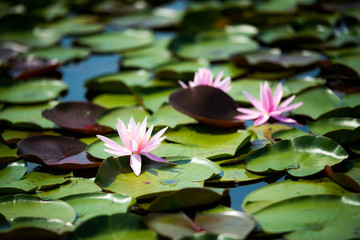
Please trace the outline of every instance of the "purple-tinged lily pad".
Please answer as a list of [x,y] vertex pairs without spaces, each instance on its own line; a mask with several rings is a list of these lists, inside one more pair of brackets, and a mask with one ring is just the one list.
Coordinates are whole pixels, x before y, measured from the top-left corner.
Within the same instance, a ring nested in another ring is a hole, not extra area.
[[95,104],[88,102],[65,102],[57,105],[53,109],[48,109],[42,112],[42,116],[48,119],[56,124],[61,127],[78,133],[87,134],[103,134],[107,133],[112,132],[112,129],[105,126],[102,126],[97,123],[96,120],[106,109]]
[[43,75],[43,74],[55,71],[60,65],[60,63],[56,60],[49,60],[41,58],[37,58],[30,56],[26,58],[18,58],[11,62],[11,71],[14,79],[28,79],[32,77]]
[[[360,187],[359,180],[357,181],[350,176],[346,175],[349,174],[351,170],[352,172],[357,173],[359,172],[359,160],[353,162],[358,165],[356,166],[348,172],[347,173],[335,172],[333,170],[330,166],[325,166],[324,171],[326,175],[327,175],[334,181],[340,185],[347,189],[349,189],[355,192],[360,192]],[[360,178],[358,177],[357,177],[358,179]]]
[[43,135],[38,136],[29,137],[22,140],[17,144],[18,148],[18,155],[27,160],[33,162],[42,164],[51,167],[61,169],[82,169],[95,168],[100,166],[101,162],[88,159],[85,152],[86,144],[77,140],[73,138],[61,136]]
[[221,90],[213,87],[205,86],[198,86],[193,88],[181,89],[176,91],[169,96],[169,103],[177,110],[205,124],[217,127],[228,128],[242,126],[244,122],[234,118],[240,113],[236,110],[238,106],[234,100]]

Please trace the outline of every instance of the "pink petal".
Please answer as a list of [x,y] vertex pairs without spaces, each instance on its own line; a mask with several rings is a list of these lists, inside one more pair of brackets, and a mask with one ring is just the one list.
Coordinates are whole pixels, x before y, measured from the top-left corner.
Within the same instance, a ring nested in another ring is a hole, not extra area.
[[141,158],[140,154],[132,154],[130,157],[130,165],[136,176],[139,176],[141,172]]
[[297,123],[295,120],[281,115],[277,115],[279,116],[274,116],[272,117],[281,122],[290,123]]
[[215,79],[213,85],[215,86],[219,86],[221,82],[221,79],[223,75],[223,71],[220,71],[216,78]]
[[148,145],[139,151],[139,153],[144,154],[145,154],[153,150],[162,144],[160,143],[153,143],[149,145]]
[[291,111],[299,107],[303,104],[302,102],[298,102],[298,103],[291,104],[290,106],[284,107],[280,107],[276,109],[276,110],[272,112],[275,115],[281,115],[283,113]]
[[[147,144],[149,140],[153,130],[154,126],[153,124],[147,131],[144,137],[144,144],[146,144]],[[146,145],[142,145],[144,146]]]
[[167,127],[164,128],[158,132],[152,137],[148,143],[150,145],[160,138],[164,132],[169,128]]
[[143,155],[154,161],[159,162],[167,163],[169,162],[155,155],[150,153],[147,153]]
[[284,101],[280,104],[279,108],[282,108],[287,106],[294,100],[295,96],[296,95],[294,95],[290,97]]
[[256,99],[250,94],[245,91],[243,91],[243,93],[245,96],[256,109],[260,111],[263,111],[263,108],[261,102],[260,102]]
[[129,142],[129,134],[128,130],[123,122],[118,117],[118,125],[116,125],[117,131],[122,142],[125,148],[130,149]]
[[237,112],[238,111],[245,114],[252,115],[257,115],[259,116],[263,114],[264,113],[259,112],[255,110],[244,108],[237,108]]
[[106,144],[104,145],[114,150],[124,152],[129,152],[128,149],[125,148],[120,145],[114,141],[108,138],[101,135],[95,135]]
[[130,140],[130,146],[131,152],[138,152],[138,145],[135,140],[131,139]]
[[254,122],[254,126],[258,126],[267,122],[267,121],[270,117],[269,115],[265,114],[261,116]]
[[189,87],[182,81],[180,79],[178,82],[181,86],[181,87],[186,89],[187,88]]
[[120,156],[124,156],[132,154],[129,152],[124,152],[113,150],[108,149],[104,149],[104,151],[109,153],[113,155]]
[[272,110],[277,108],[281,100],[283,92],[282,90],[282,86],[280,82],[277,86],[277,87],[274,93],[273,100],[273,108]]
[[260,100],[262,104],[263,108],[265,112],[269,112],[271,108],[271,102],[269,100],[269,93],[270,95],[270,100],[272,101],[271,89],[270,88],[267,81],[266,81],[264,85],[261,84],[260,87]]
[[240,120],[245,120],[243,121],[247,120],[250,120],[255,119],[259,117],[259,115],[238,115],[233,118]]

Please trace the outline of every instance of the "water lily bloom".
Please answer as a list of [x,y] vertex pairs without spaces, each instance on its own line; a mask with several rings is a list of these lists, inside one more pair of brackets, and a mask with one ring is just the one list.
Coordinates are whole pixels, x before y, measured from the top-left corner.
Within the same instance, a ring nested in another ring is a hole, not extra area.
[[245,91],[242,92],[250,102],[256,109],[256,110],[249,109],[245,108],[237,108],[237,112],[238,111],[244,114],[235,117],[236,119],[243,120],[247,120],[256,119],[253,125],[257,126],[266,123],[270,117],[275,119],[281,122],[290,123],[297,123],[294,119],[289,118],[282,115],[284,113],[295,109],[301,106],[302,102],[297,103],[289,105],[294,99],[295,95],[290,97],[284,101],[279,105],[283,94],[281,83],[278,84],[273,96],[270,87],[267,80],[264,85],[260,83],[260,101],[256,99],[250,94]]
[[144,122],[136,124],[133,118],[131,117],[127,128],[121,119],[118,119],[118,125],[115,124],[118,133],[122,142],[123,146],[108,138],[100,135],[97,135],[98,138],[103,141],[105,146],[110,149],[104,149],[104,151],[116,156],[123,156],[130,155],[130,165],[136,175],[139,176],[141,172],[141,155],[143,155],[154,161],[166,163],[170,163],[169,162],[149,152],[153,150],[159,146],[166,137],[161,135],[167,130],[167,126],[158,132],[151,138],[150,138],[153,130],[154,124],[146,131],[147,122],[147,118],[145,116]]
[[[230,77],[226,77],[226,78],[222,80],[223,75],[223,71],[222,70],[214,80],[211,70],[204,68],[199,68],[198,72],[195,73],[194,80],[189,82],[189,87],[194,87],[200,85],[205,85],[214,87],[219,89],[225,92],[228,92],[231,88],[230,83],[231,85],[231,79]],[[188,88],[188,87],[184,82],[180,81],[179,80],[179,84],[184,88]]]

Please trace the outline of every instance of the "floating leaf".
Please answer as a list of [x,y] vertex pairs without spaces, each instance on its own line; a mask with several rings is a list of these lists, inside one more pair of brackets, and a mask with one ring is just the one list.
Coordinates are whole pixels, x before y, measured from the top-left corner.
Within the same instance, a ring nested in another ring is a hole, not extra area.
[[308,122],[308,127],[311,132],[316,135],[324,135],[330,132],[331,132],[344,129],[350,130],[354,130],[355,128],[360,127],[360,119],[352,118],[326,118],[328,119],[324,119],[318,120],[314,122]]
[[40,130],[44,128],[47,129],[54,127],[54,123],[42,117],[41,112],[46,109],[54,107],[58,103],[53,101],[45,104],[41,104],[26,106],[13,106],[1,109],[0,112],[0,121],[1,125],[6,125],[15,128],[35,129]]
[[157,149],[153,150],[153,153],[158,156],[164,157],[173,156],[192,156],[208,158],[212,158],[227,157],[235,155],[236,152],[248,143],[249,143],[253,133],[252,131],[238,130],[239,131],[229,130],[223,130],[215,129],[209,132],[209,128],[183,127],[172,130],[167,130],[166,134],[167,138],[166,139],[176,143],[162,143]]
[[37,58],[44,58],[50,60],[55,59],[62,64],[72,60],[76,60],[85,58],[89,56],[90,54],[89,50],[85,49],[86,48],[72,47],[73,48],[65,47],[51,47],[53,48],[42,49],[30,50],[32,51],[26,53],[27,56],[34,56]]
[[16,145],[17,143],[18,142],[24,138],[32,136],[41,135],[61,135],[52,131],[28,131],[24,131],[9,129],[4,129],[3,134],[2,132],[1,137],[7,144],[12,145]]
[[149,118],[148,125],[149,126],[153,125],[158,126],[169,126],[170,128],[174,128],[179,125],[182,125],[196,123],[196,120],[178,112],[170,105],[164,105],[158,110]]
[[193,79],[195,72],[197,72],[199,68],[205,68],[209,66],[208,62],[203,60],[200,60],[196,61],[186,61],[171,63],[165,65],[158,68],[155,72],[155,76],[160,79],[177,81],[180,80],[185,80],[185,81]]
[[177,166],[172,166],[168,164],[160,163],[152,161],[146,161],[146,157],[142,157],[142,173],[138,178],[131,169],[129,163],[129,156],[125,156],[117,159],[111,157],[104,160],[100,168],[97,176],[95,182],[101,186],[104,190],[127,195],[133,197],[146,197],[159,195],[160,193],[173,191],[185,188],[196,187],[203,187],[203,181],[221,172],[220,167],[216,164],[206,159],[196,158],[179,158],[182,160],[170,160]]
[[18,144],[18,155],[30,161],[46,165],[52,167],[62,169],[80,169],[95,168],[99,166],[101,162],[93,160],[88,159],[85,152],[86,144],[77,140],[73,138],[61,136],[43,135],[37,136],[29,137],[20,141]]
[[315,52],[305,51],[290,53],[283,53],[278,49],[271,49],[271,50],[235,56],[231,58],[238,66],[247,68],[251,67],[258,70],[277,71],[284,71],[290,69],[308,67],[315,66],[321,59],[321,55]]
[[296,128],[290,128],[292,129],[287,129],[278,131],[272,134],[272,137],[275,139],[291,139],[305,135],[309,135],[309,133],[307,132],[305,132]]
[[77,217],[75,225],[79,226],[84,222],[94,217],[102,215],[110,215],[118,213],[123,213],[127,212],[128,208],[135,203],[135,199],[122,194],[118,194],[104,193],[100,192],[98,193],[90,193],[78,194],[62,198],[62,200],[68,203],[76,211]]
[[60,200],[46,201],[39,198],[27,195],[18,194],[16,195],[11,195],[0,197],[0,204],[1,206],[0,211],[6,218],[8,220],[20,217],[32,217],[51,218],[58,219],[62,220],[66,222],[73,222],[76,216],[75,212],[72,207],[65,202]]
[[240,53],[247,53],[252,51],[256,51],[259,47],[257,42],[247,37],[243,36],[239,36],[235,37],[231,37],[219,39],[215,38],[215,39],[199,41],[191,44],[184,44],[180,46],[176,53],[182,58],[191,60],[200,58],[207,59],[210,61],[224,61],[228,59],[232,55]]
[[[243,93],[243,91],[246,91],[257,99],[261,98],[259,94],[260,90],[260,84],[264,84],[265,80],[255,79],[242,79],[232,82],[231,86],[232,86],[231,90],[228,92],[229,96],[236,100],[237,101],[251,104],[250,103]],[[269,85],[273,92],[276,87],[276,83],[271,81],[270,80]],[[286,93],[286,87],[284,90],[284,96]],[[239,115],[239,113],[236,114]]]
[[325,166],[324,170],[325,174],[329,176],[332,180],[341,186],[352,191],[356,192],[360,192],[360,187],[358,175],[356,175],[359,171],[359,161],[354,160],[356,161],[351,162],[353,163],[353,168],[352,168],[345,174],[341,172],[334,172],[331,167],[327,166]]
[[100,192],[101,188],[97,185],[96,185],[92,179],[80,178],[69,178],[70,182],[60,185],[56,188],[48,190],[48,189],[37,191],[36,196],[40,197],[43,199],[51,200],[52,199],[57,199],[66,197],[78,194]]
[[335,239],[353,239],[359,236],[358,230],[360,227],[360,218],[358,214],[359,210],[359,195],[355,195],[344,197],[330,196],[326,194],[321,196],[307,196],[289,199],[270,206],[259,211],[254,214],[255,218],[267,233],[277,233],[292,232],[286,235],[286,239],[308,239],[306,240],[328,238]]
[[[312,119],[316,119],[322,114],[341,106],[341,101],[334,93],[334,92],[327,88],[323,87],[318,88],[310,89],[296,96],[294,103],[299,102],[303,102],[302,106],[292,111],[293,114],[299,114],[311,117]],[[321,95],[321,98],[317,97]]]
[[32,56],[29,56],[25,58],[17,58],[13,61],[11,63],[11,71],[13,78],[18,79],[27,79],[41,75],[42,75],[53,72],[60,66],[60,64],[57,60],[51,59],[53,60],[49,60],[41,58],[37,58]]
[[118,52],[137,49],[138,48],[145,47],[153,43],[154,36],[152,32],[147,30],[140,30],[128,29],[121,32],[108,32],[95,35],[87,36],[79,38],[76,42],[82,45],[89,46],[93,51],[98,52],[104,53],[111,52]]
[[227,196],[229,191],[225,189],[219,189],[217,192],[217,189],[197,188],[186,188],[166,194],[161,195],[151,202],[145,209],[149,212],[174,212],[182,210],[187,208],[191,208],[208,206],[215,203],[219,202]]
[[247,69],[245,68],[241,68],[237,67],[234,63],[230,62],[229,63],[219,64],[214,65],[210,68],[213,74],[213,76],[218,76],[218,75],[221,71],[223,72],[223,76],[226,77],[228,76],[232,78],[236,78],[243,75],[247,72]]
[[343,104],[346,106],[354,107],[358,105],[360,105],[360,93],[346,93],[344,97],[342,99]]
[[108,74],[97,77],[90,79],[85,82],[85,86],[90,90],[98,92],[105,92],[116,93],[129,92],[128,88],[133,87],[140,87],[147,83],[150,79],[150,73],[146,71],[142,70],[135,71],[123,71],[119,73],[112,74]]
[[19,104],[26,103],[24,104],[35,103],[39,103],[44,102],[55,99],[59,96],[61,92],[67,90],[67,84],[61,81],[57,80],[53,80],[47,79],[42,80],[33,80],[26,82],[21,82],[15,83],[9,86],[0,87],[0,102],[3,102],[15,104]]
[[16,153],[16,148],[12,148],[5,144],[0,142],[0,164],[2,164],[14,161],[18,159],[18,157]]
[[160,108],[163,104],[168,103],[169,95],[175,91],[174,88],[169,88],[171,89],[166,88],[166,89],[154,91],[148,91],[144,90],[144,91],[138,93],[142,99],[143,100],[143,104],[145,108],[150,110],[153,112],[155,112],[160,109]]
[[157,238],[155,232],[147,228],[143,222],[142,217],[132,214],[124,213],[120,213],[107,216],[99,216],[91,219],[87,221],[77,228],[74,234],[78,240],[83,240],[112,239],[126,239],[149,240],[156,240]]
[[48,109],[42,112],[42,116],[50,120],[59,126],[66,129],[76,132],[84,134],[101,134],[108,133],[112,131],[110,128],[103,126],[99,125],[96,120],[106,109],[95,104],[88,102],[66,102],[56,105],[53,109]]
[[283,140],[274,144],[255,151],[251,156],[246,159],[246,169],[256,173],[270,173],[284,170],[289,174],[296,177],[300,177],[309,176],[321,171],[327,165],[331,166],[339,163],[348,157],[348,155],[342,147],[335,142],[325,137],[301,136],[290,140]]
[[130,94],[102,94],[95,97],[92,101],[92,102],[98,105],[107,108],[126,107],[138,105],[138,102],[135,96]]
[[102,126],[106,126],[115,130],[116,129],[115,124],[117,124],[118,120],[119,117],[123,122],[127,124],[132,116],[136,122],[139,122],[144,120],[145,116],[146,117],[150,115],[141,107],[134,106],[136,107],[134,107],[120,108],[116,108],[110,109],[106,111],[97,118],[97,123],[101,124]]
[[284,95],[286,96],[287,95],[297,94],[305,90],[310,88],[317,87],[325,85],[326,81],[325,79],[319,78],[315,78],[307,76],[307,77],[292,79],[290,79],[286,80],[283,86]]
[[344,189],[329,178],[324,178],[317,180],[307,180],[299,179],[296,181],[291,180],[287,180],[270,184],[256,190],[252,192],[246,196],[242,203],[242,209],[249,214],[253,214],[264,208],[268,206],[284,200],[289,199],[296,197],[313,195],[314,196],[323,195],[327,195],[344,196],[351,195],[354,193]]
[[240,113],[236,110],[238,106],[235,101],[220,89],[208,86],[197,86],[178,90],[170,95],[169,100],[170,105],[180,112],[194,118],[199,121],[208,125],[213,126],[226,128],[235,127],[243,125],[244,121],[238,120],[234,118]]

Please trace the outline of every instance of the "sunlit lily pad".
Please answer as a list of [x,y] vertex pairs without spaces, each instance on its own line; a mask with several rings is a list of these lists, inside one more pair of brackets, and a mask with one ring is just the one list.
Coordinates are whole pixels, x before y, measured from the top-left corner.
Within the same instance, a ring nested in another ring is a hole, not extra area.
[[348,130],[354,130],[355,128],[360,127],[360,119],[352,118],[326,118],[328,119],[324,119],[318,120],[314,122],[308,122],[308,127],[311,132],[316,135],[324,135],[329,132],[345,129]]
[[256,173],[271,173],[285,170],[290,175],[298,177],[310,176],[323,170],[326,165],[332,166],[341,162],[349,156],[344,149],[334,141],[324,137],[301,136],[290,140],[283,140],[274,144],[255,151],[251,156],[246,159],[246,169]]
[[54,108],[45,110],[42,112],[42,116],[48,119],[56,124],[61,127],[72,131],[84,134],[101,134],[108,133],[112,131],[111,129],[105,126],[99,125],[96,120],[106,109],[95,104],[88,102],[66,102],[56,105]]
[[72,207],[65,202],[60,200],[46,201],[39,198],[26,195],[19,194],[17,195],[11,195],[0,197],[0,204],[1,206],[0,211],[6,218],[8,220],[20,217],[35,217],[50,218],[59,219],[68,222],[73,222],[76,216],[75,212]]
[[98,105],[106,108],[125,107],[133,106],[138,105],[138,102],[135,96],[131,94],[102,94],[95,97],[92,101],[92,102]]
[[272,134],[272,137],[275,139],[291,139],[305,135],[309,135],[311,133],[305,132],[296,128],[292,128],[290,129],[281,130]]
[[171,63],[165,65],[158,68],[155,72],[155,76],[160,79],[177,81],[180,80],[186,80],[184,81],[192,80],[194,76],[195,72],[197,72],[199,68],[205,68],[209,66],[208,62],[204,60],[199,60],[197,61],[186,61]]
[[195,43],[189,44],[184,44],[180,46],[176,53],[182,58],[187,59],[198,59],[200,58],[207,59],[210,61],[224,61],[228,59],[231,55],[241,53],[247,53],[252,51],[256,51],[259,47],[257,42],[247,37],[243,36],[238,36],[236,37],[230,37],[222,39],[215,39],[200,41]]
[[127,212],[128,208],[135,203],[135,199],[121,194],[102,193],[92,193],[78,194],[62,198],[63,201],[67,202],[70,206],[74,208],[78,217],[76,220],[75,225],[79,225],[91,218],[101,215],[110,215],[118,213],[123,213]]
[[181,212],[179,213],[157,214],[150,214],[145,217],[145,221],[148,226],[163,236],[174,239],[182,239],[181,237],[191,236],[199,232],[207,232],[217,234],[227,234],[238,239],[244,239],[251,231],[255,226],[255,221],[249,215],[236,211],[224,211],[226,212],[204,213],[197,213],[194,220],[190,219],[188,216]]
[[314,239],[322,239],[327,238],[335,240],[339,239],[353,239],[359,236],[357,229],[360,229],[359,204],[359,195],[355,195],[344,197],[330,196],[326,195],[320,196],[307,196],[289,199],[270,206],[259,211],[254,214],[255,219],[257,220],[266,233],[279,233],[292,232],[285,235],[287,239],[307,240]]
[[199,121],[208,125],[213,126],[226,128],[240,126],[245,122],[235,119],[235,117],[240,113],[236,110],[238,106],[234,100],[221,90],[210,86],[198,86],[190,88],[182,89],[178,90],[170,95],[169,100],[170,105],[177,110],[182,113],[194,118]]
[[360,93],[347,93],[342,99],[343,104],[346,106],[354,107],[358,105],[360,105]]
[[125,156],[117,159],[111,157],[106,159],[100,167],[95,182],[101,186],[104,190],[127,195],[133,197],[146,197],[159,195],[160,193],[173,191],[185,188],[194,187],[203,187],[203,181],[211,177],[220,173],[220,167],[216,164],[206,159],[196,158],[181,158],[178,160],[170,160],[177,166],[145,160],[147,159],[142,156],[142,171],[140,176],[138,177],[134,174],[130,167],[129,160],[129,156]]
[[341,101],[334,93],[334,92],[327,88],[323,87],[316,88],[310,89],[297,95],[293,103],[299,102],[303,102],[302,106],[292,111],[293,114],[299,114],[311,117],[313,119],[317,118],[322,114],[341,106]]
[[30,161],[46,165],[52,167],[62,169],[80,169],[95,168],[100,166],[101,162],[94,160],[88,159],[84,151],[87,145],[84,143],[73,138],[61,136],[43,135],[25,138],[18,143],[18,155]]
[[141,107],[135,106],[134,107],[120,108],[116,108],[110,109],[106,111],[97,118],[97,123],[106,126],[115,130],[115,124],[117,124],[118,120],[119,117],[123,122],[127,124],[132,116],[136,122],[143,121],[145,117],[150,115]]
[[51,47],[53,48],[42,49],[38,49],[29,51],[29,52],[25,54],[29,56],[34,56],[40,58],[44,58],[49,60],[56,59],[57,61],[61,63],[65,63],[69,61],[74,60],[82,59],[88,57],[90,53],[88,49],[76,47],[69,48],[67,47]]
[[138,48],[145,47],[153,43],[154,37],[152,32],[147,30],[140,30],[128,29],[121,32],[110,32],[94,35],[82,37],[77,40],[77,43],[82,45],[89,46],[93,51],[98,52],[104,53],[111,52],[118,52],[137,49]]
[[209,206],[222,200],[227,196],[229,191],[225,189],[221,189],[195,188],[185,188],[183,189],[166,194],[161,195],[151,202],[145,209],[149,212],[174,212],[190,208]]
[[1,109],[0,112],[0,124],[10,126],[14,128],[18,128],[33,129],[41,130],[43,128],[48,129],[54,127],[54,123],[42,117],[41,112],[46,109],[54,107],[58,102],[48,102],[50,103],[25,106],[13,106]]
[[136,71],[123,71],[119,73],[111,74],[104,75],[90,79],[85,82],[85,86],[90,90],[98,92],[105,92],[116,93],[129,92],[128,88],[133,87],[140,87],[150,81],[150,73],[146,71],[142,70]]
[[232,59],[238,66],[243,67],[251,67],[258,70],[283,71],[289,69],[299,68],[306,67],[314,66],[321,60],[321,55],[315,52],[305,51],[290,53],[283,53],[278,49],[271,49],[271,50],[253,53],[242,55],[234,56]]
[[318,180],[306,180],[300,179],[296,181],[291,180],[287,180],[280,182],[270,184],[256,190],[247,195],[242,203],[242,209],[246,212],[252,214],[268,206],[281,201],[292,198],[302,196],[317,195],[326,195],[345,196],[350,195],[355,193],[348,191],[330,179],[328,178],[323,178]]
[[176,90],[173,88],[164,88],[166,89],[156,90],[144,90],[138,93],[142,99],[143,100],[143,104],[145,108],[150,110],[153,112],[155,112],[160,109],[160,107],[166,103],[168,103],[168,101],[170,94],[174,92]]
[[36,196],[46,200],[57,199],[75,195],[77,194],[101,192],[101,188],[97,185],[94,183],[93,179],[81,178],[71,178],[70,177],[69,182],[64,183],[55,188],[51,189],[44,189],[39,191],[34,195]]
[[[231,83],[232,88],[231,89],[228,93],[233,99],[237,101],[246,103],[250,103],[243,93],[243,91],[245,91],[249,93],[253,96],[258,99],[260,98],[259,94],[260,90],[260,84],[265,82],[265,80],[257,79],[241,79]],[[274,90],[276,87],[277,82],[274,82],[270,81],[269,84],[271,89]],[[286,93],[286,89],[284,89],[285,91]]]
[[33,80],[25,82],[21,82],[15,83],[9,86],[0,86],[0,102],[4,102],[9,103],[18,104],[27,103],[25,104],[34,103],[39,103],[44,102],[55,99],[59,96],[61,92],[67,90],[67,84],[61,81],[57,80],[44,79],[42,80]]
[[307,89],[322,86],[326,84],[326,80],[321,78],[315,78],[307,76],[306,77],[300,78],[290,79],[286,80],[284,84],[283,85],[284,96],[295,94],[297,94]]
[[196,123],[198,122],[192,118],[191,118],[186,115],[182,114],[174,109],[171,105],[164,105],[158,110],[149,118],[148,125],[163,126],[168,126],[172,128],[174,128],[179,125],[182,125]]
[[82,240],[113,239],[126,239],[149,240],[156,240],[157,237],[155,232],[147,228],[143,221],[142,217],[134,214],[122,213],[106,216],[100,216],[90,219],[82,224],[80,227],[78,227],[74,233],[77,239]]
[[12,148],[5,144],[1,142],[0,143],[0,164],[2,164],[14,161],[18,159],[18,157],[16,153],[16,148]]
[[228,76],[232,78],[236,78],[243,75],[247,72],[247,69],[245,68],[241,68],[237,67],[234,63],[230,62],[229,63],[217,64],[210,67],[212,68],[210,68],[214,76],[218,76],[218,75],[221,71],[223,72],[223,76],[226,77]]

